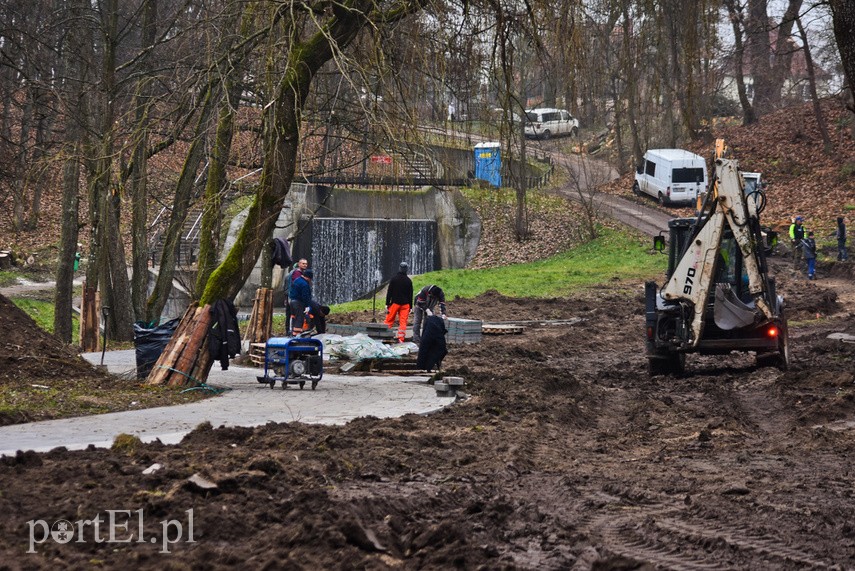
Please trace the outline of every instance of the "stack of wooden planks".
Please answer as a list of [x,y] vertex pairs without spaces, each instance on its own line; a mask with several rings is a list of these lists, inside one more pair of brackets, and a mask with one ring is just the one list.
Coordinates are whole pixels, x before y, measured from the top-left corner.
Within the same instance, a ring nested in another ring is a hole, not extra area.
[[251,345],[255,343],[264,343],[271,337],[273,306],[273,289],[269,288],[258,288],[254,299],[249,321],[244,331],[243,340]]
[[212,318],[209,304],[201,308],[192,303],[185,313],[172,337],[148,377],[146,383],[151,385],[190,386],[199,384],[201,379],[206,379],[212,364],[211,358],[206,341]]

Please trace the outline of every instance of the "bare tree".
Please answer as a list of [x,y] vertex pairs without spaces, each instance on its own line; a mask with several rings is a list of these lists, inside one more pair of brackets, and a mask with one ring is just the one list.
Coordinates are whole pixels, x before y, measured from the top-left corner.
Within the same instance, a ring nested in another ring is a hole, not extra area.
[[792,33],[794,24],[799,15],[803,0],[788,0],[787,8],[776,30],[776,34],[772,72],[772,88],[770,92],[772,103],[775,108],[780,106],[782,98],[782,89],[786,79],[792,68],[792,59],[797,50],[792,39]]
[[140,45],[142,56],[140,60],[140,75],[137,84],[132,105],[134,116],[134,121],[137,126],[136,141],[132,156],[132,163],[129,170],[129,183],[132,206],[131,240],[132,246],[132,271],[131,294],[134,314],[138,320],[145,316],[148,275],[148,178],[148,155],[150,139],[149,131],[150,127],[148,114],[153,105],[154,87],[155,78],[153,72],[154,63],[152,52],[156,42],[158,5],[158,0],[143,0],[142,9],[143,18]]
[[[396,3],[382,9],[368,0],[349,0],[322,14],[302,14],[277,8],[268,16],[269,24],[275,24],[281,19],[282,36],[271,38],[274,50],[267,59],[266,77],[271,79],[270,99],[262,110],[263,139],[263,169],[260,182],[244,223],[237,235],[234,245],[211,275],[200,295],[199,308],[186,313],[170,344],[165,350],[148,381],[155,384],[185,384],[188,378],[205,379],[212,363],[205,344],[207,327],[209,316],[207,305],[219,299],[233,299],[245,282],[269,239],[294,176],[299,148],[301,117],[313,80],[324,65],[333,60],[341,65],[343,52],[366,26],[392,26],[403,18],[422,9],[422,1]],[[287,65],[283,74],[273,74],[279,60]]]
[[[237,34],[232,32],[224,35],[213,55],[207,82],[203,87],[201,94],[201,103],[193,135],[172,198],[172,206],[167,230],[163,241],[164,245],[154,288],[148,299],[146,309],[146,321],[156,321],[160,316],[167,302],[174,275],[183,224],[191,203],[192,195],[199,168],[205,157],[207,139],[206,135],[212,123],[224,92],[224,79],[234,71],[228,60],[238,40]],[[240,22],[240,13],[231,12],[224,25],[227,30],[236,30]]]
[[[828,0],[832,13],[834,33],[850,92],[855,98],[855,4],[848,0]],[[850,97],[850,111],[855,112],[855,105]]]
[[637,68],[637,61],[635,57],[638,52],[634,45],[634,35],[629,10],[629,0],[622,0],[620,8],[622,32],[621,41],[622,48],[621,53],[623,59],[622,63],[624,82],[624,90],[621,102],[626,101],[627,121],[631,135],[634,164],[638,164],[642,160],[643,153],[636,114],[636,100],[639,86]]
[[[522,19],[508,14],[499,6],[494,6],[497,21],[496,32],[496,40],[499,83],[499,91],[506,117],[519,117],[516,122],[511,121],[511,127],[506,132],[506,147],[509,151],[509,160],[513,160],[513,149],[518,149],[518,158],[524,165],[527,155],[527,149],[525,133],[526,113],[526,80],[527,76],[525,63],[528,46],[523,31],[517,25]],[[519,176],[512,175],[511,183],[515,190],[515,200],[514,233],[517,240],[522,240],[528,236],[529,230],[526,203],[526,182],[521,171]],[[518,145],[513,144],[518,140]]]
[[[239,57],[230,58],[231,69],[226,72],[223,79],[225,97],[221,100],[218,119],[210,156],[208,173],[204,196],[203,214],[201,226],[196,290],[201,292],[216,266],[221,222],[222,194],[227,187],[226,170],[229,161],[234,131],[235,116],[238,107],[243,86],[242,78],[247,64],[247,51],[254,44],[251,42],[244,45]],[[233,16],[240,24],[237,37],[251,37],[252,11],[246,11],[242,14],[237,13]]]
[[585,157],[575,157],[570,160],[565,161],[562,165],[570,182],[569,187],[569,198],[579,203],[582,210],[580,240],[587,241],[596,239],[599,234],[598,226],[601,215],[602,197],[598,189],[611,179],[611,169],[603,166],[598,162]]
[[[754,86],[754,112],[760,115],[766,114],[779,106],[781,101],[781,92],[786,76],[790,71],[793,52],[791,45],[792,29],[803,0],[788,0],[787,8],[779,24],[775,24],[768,18],[768,0],[748,0],[749,14],[746,30],[749,47],[751,72]],[[771,38],[773,30],[775,34],[774,49]]]
[[831,152],[833,146],[823,114],[821,109],[816,86],[815,70],[807,35],[800,17],[796,17],[796,23],[802,42],[802,48],[804,53],[809,83],[812,106],[817,122],[818,128],[824,144],[825,153]]
[[735,0],[724,0],[725,7],[727,8],[734,36],[734,73],[740,105],[743,111],[743,125],[748,125],[754,123],[756,119],[752,103],[748,96],[745,84],[744,52],[745,52],[743,41],[744,20],[742,8]]
[[748,0],[749,16],[746,25],[746,34],[749,47],[749,58],[754,91],[753,104],[756,112],[762,115],[770,110],[773,98],[772,93],[773,87],[771,79],[771,48],[769,40],[769,26],[767,0]]
[[54,334],[67,344],[72,342],[72,315],[73,267],[79,236],[79,207],[80,163],[84,142],[86,126],[83,122],[89,115],[84,111],[88,104],[84,88],[87,73],[84,46],[92,40],[88,37],[88,27],[85,23],[86,0],[69,0],[67,10],[68,33],[65,45],[61,47],[64,65],[65,77],[60,79],[65,107],[63,111],[65,127],[65,138],[62,189],[62,222],[60,242],[60,252],[56,277],[54,324]]

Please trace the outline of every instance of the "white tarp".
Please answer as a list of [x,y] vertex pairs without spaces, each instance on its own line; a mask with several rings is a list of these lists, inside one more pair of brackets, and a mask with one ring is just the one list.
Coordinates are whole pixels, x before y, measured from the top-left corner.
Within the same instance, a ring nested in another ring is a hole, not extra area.
[[355,361],[367,359],[392,358],[399,358],[418,351],[418,346],[411,342],[388,345],[373,339],[361,332],[352,336],[344,336],[332,334],[316,335],[312,337],[322,341],[325,353],[343,359]]

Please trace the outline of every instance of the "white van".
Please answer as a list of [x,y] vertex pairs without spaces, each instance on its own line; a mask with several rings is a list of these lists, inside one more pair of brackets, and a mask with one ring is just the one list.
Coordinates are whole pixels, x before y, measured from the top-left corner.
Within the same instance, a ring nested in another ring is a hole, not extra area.
[[554,108],[538,108],[534,109],[526,110],[526,115],[525,134],[527,138],[535,138],[548,139],[554,136],[565,135],[574,136],[578,133],[579,121],[571,115],[568,111]]
[[767,184],[762,179],[762,173],[756,172],[745,172],[741,172],[744,184],[744,194],[749,195],[756,190],[765,190]]
[[645,152],[643,164],[638,166],[632,191],[638,195],[643,193],[655,197],[662,205],[678,203],[695,203],[699,193],[705,192],[708,184],[706,163],[704,158],[688,151],[679,149],[652,149]]

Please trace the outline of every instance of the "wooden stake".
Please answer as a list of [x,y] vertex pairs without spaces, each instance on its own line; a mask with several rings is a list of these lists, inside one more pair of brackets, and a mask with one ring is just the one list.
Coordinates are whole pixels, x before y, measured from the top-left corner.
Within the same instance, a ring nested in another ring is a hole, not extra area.
[[[174,370],[180,370],[176,366],[183,353],[190,350],[188,346],[189,331],[195,328],[195,321],[198,313],[204,310],[193,303],[187,309],[179,324],[145,382],[152,385],[175,384],[170,382]],[[182,371],[189,374],[190,370]],[[184,379],[189,382],[189,378]]]
[[250,344],[255,343],[264,343],[271,337],[272,324],[273,302],[273,288],[259,288],[256,293],[249,322],[244,333],[243,340]]
[[94,352],[98,350],[99,342],[100,316],[100,298],[98,289],[88,287],[84,281],[81,308],[81,314],[79,324],[80,333],[79,337],[82,352]]

